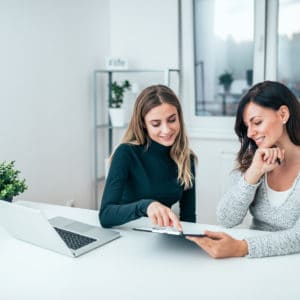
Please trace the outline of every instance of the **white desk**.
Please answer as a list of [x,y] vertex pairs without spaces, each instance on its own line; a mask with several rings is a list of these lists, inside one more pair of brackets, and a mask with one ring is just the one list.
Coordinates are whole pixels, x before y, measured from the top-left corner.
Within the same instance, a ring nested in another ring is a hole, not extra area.
[[[78,258],[70,258],[11,238],[0,228],[0,300],[57,300],[98,299],[105,300],[126,299],[130,300],[141,299],[151,300],[162,299],[182,300],[191,299],[216,299],[220,300],[229,299],[275,299],[300,300],[299,280],[300,276],[300,254],[287,256],[258,259],[239,258],[216,260],[209,257],[193,243],[183,239],[156,234],[132,231],[131,227],[149,222],[145,218],[115,229],[121,232],[122,237],[108,244]],[[91,224],[98,225],[97,211],[26,202],[31,206],[41,208],[49,218],[58,215],[76,219]],[[254,232],[244,229],[228,230],[233,236],[240,237]],[[198,228],[202,229],[204,225],[184,223],[184,227]]]

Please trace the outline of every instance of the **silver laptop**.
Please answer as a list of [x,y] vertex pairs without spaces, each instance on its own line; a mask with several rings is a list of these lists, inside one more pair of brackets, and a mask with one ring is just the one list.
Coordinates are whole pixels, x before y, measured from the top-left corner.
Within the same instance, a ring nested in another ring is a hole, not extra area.
[[48,220],[40,210],[27,207],[19,204],[11,203],[0,200],[0,226],[7,230],[9,234],[16,238],[30,243],[40,247],[46,248],[65,255],[76,257],[105,244],[121,236],[119,233],[108,229],[104,229],[62,217],[56,217]]

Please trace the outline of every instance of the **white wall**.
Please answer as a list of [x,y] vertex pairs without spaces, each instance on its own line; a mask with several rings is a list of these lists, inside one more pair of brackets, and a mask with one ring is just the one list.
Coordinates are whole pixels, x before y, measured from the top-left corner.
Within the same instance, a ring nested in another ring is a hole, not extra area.
[[223,194],[225,193],[230,183],[230,178],[229,176],[235,166],[235,160],[239,145],[236,139],[230,139],[223,137],[216,138],[207,136],[208,137],[198,136],[193,133],[190,137],[191,146],[197,155],[198,159],[196,183],[197,197],[197,219],[199,223],[210,224],[216,224],[216,207]]
[[93,136],[92,91],[91,82],[93,69],[104,67],[104,58],[110,52],[109,19],[109,0],[74,1],[70,0],[45,0],[41,1],[29,0],[25,1],[7,0],[0,2],[0,35],[1,39],[0,56],[0,102],[1,106],[0,129],[0,160],[16,160],[16,166],[27,180],[30,189],[18,198],[29,200],[65,204],[66,200],[74,199],[76,206],[91,207],[93,200]]
[[127,57],[129,62],[129,67],[142,69],[147,68],[153,69],[178,68],[178,61],[179,57],[178,48],[178,0],[153,0],[149,1],[145,0],[110,0],[111,20],[110,32],[111,40],[111,54],[117,56]]

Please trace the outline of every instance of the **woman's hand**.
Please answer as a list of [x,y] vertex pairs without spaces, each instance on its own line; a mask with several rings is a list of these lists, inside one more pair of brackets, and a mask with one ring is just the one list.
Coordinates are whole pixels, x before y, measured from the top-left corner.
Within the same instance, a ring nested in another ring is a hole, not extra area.
[[174,214],[170,208],[160,203],[161,202],[154,201],[148,206],[147,210],[147,214],[148,216],[155,225],[166,227],[167,226],[174,226],[180,231],[182,231],[182,227],[179,221],[177,216]]
[[248,245],[246,241],[233,239],[232,237],[225,233],[221,232],[216,232],[206,231],[205,233],[206,237],[187,237],[187,239],[194,242],[211,256],[211,257],[216,258],[239,257],[244,256],[248,254]]
[[245,180],[250,184],[256,184],[264,174],[271,171],[277,167],[278,166],[279,166],[278,160],[281,162],[284,158],[284,149],[278,148],[280,147],[277,147],[273,148],[258,148],[255,153],[251,164],[247,171],[245,173]]

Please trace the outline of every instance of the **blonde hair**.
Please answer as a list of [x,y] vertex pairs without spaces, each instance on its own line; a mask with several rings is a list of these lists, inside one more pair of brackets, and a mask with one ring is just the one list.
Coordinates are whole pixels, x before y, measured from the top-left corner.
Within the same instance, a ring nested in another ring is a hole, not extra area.
[[190,150],[183,120],[183,115],[180,103],[174,92],[166,86],[162,85],[153,85],[144,89],[137,98],[134,107],[133,113],[128,127],[122,139],[121,143],[127,143],[137,145],[145,145],[146,148],[149,147],[150,141],[145,124],[145,116],[150,110],[164,103],[172,105],[177,109],[180,127],[180,131],[173,144],[170,151],[170,155],[178,167],[178,175],[177,179],[180,184],[184,186],[184,190],[192,187],[193,183],[192,181],[194,177],[191,168],[191,155],[195,162],[197,161],[196,155]]

